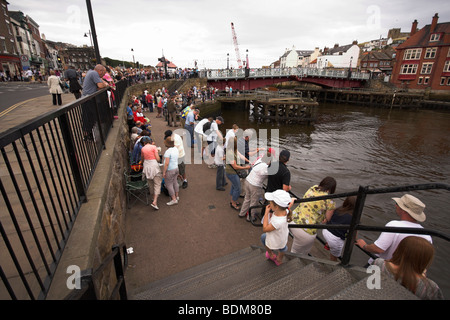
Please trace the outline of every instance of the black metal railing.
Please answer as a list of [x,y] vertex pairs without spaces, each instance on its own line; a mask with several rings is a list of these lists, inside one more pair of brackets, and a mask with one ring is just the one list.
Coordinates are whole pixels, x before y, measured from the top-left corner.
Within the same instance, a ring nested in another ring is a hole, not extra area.
[[[348,230],[345,244],[342,256],[340,260],[342,265],[347,266],[350,262],[353,249],[355,245],[356,234],[358,230],[364,231],[385,232],[405,233],[412,234],[425,234],[438,237],[450,242],[450,235],[444,233],[436,230],[421,228],[408,228],[396,227],[374,226],[362,225],[361,222],[362,213],[364,208],[367,194],[368,195],[425,190],[437,189],[441,189],[450,191],[450,185],[439,183],[432,183],[428,184],[419,184],[403,186],[371,189],[367,185],[366,187],[360,186],[358,191],[328,195],[324,196],[307,198],[300,198],[291,192],[291,196],[298,198],[294,203],[299,203],[315,201],[338,198],[344,198],[350,196],[357,196],[357,198],[354,211],[352,215],[352,220],[350,225],[309,224],[289,224],[289,228],[302,228],[325,229],[335,229]],[[262,208],[260,219],[262,217],[266,204],[249,207],[249,211],[255,209]],[[359,248],[369,256],[373,256],[362,248]],[[252,225],[261,226],[262,225],[252,221]]]
[[127,300],[127,291],[125,281],[125,273],[128,262],[128,258],[126,246],[123,242],[122,244],[113,246],[112,251],[95,270],[91,269],[82,271],[80,275],[80,289],[74,289],[64,300],[100,300],[102,298],[98,289],[100,287],[95,283],[102,277],[106,271],[110,271],[111,267],[114,267],[115,279],[115,283],[109,297],[105,298],[107,300],[114,300],[118,299],[123,300]]
[[94,94],[79,99],[58,109],[11,129],[0,135],[0,148],[2,156],[0,160],[0,189],[2,196],[0,200],[0,232],[2,241],[0,243],[0,299],[44,299],[48,291],[51,281],[76,217],[83,202],[87,201],[87,191],[110,129],[113,125],[115,109],[119,106],[128,84],[126,80],[117,83],[113,102],[108,95],[107,89],[103,89]]

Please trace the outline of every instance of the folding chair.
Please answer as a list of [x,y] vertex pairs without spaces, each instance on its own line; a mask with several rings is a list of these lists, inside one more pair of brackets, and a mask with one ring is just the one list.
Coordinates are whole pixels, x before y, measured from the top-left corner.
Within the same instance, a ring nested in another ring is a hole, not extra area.
[[149,192],[147,179],[142,180],[142,172],[136,173],[124,171],[126,185],[125,187],[127,195],[127,206],[129,210],[132,204],[137,203],[135,202],[140,201],[148,206],[149,202],[148,196]]

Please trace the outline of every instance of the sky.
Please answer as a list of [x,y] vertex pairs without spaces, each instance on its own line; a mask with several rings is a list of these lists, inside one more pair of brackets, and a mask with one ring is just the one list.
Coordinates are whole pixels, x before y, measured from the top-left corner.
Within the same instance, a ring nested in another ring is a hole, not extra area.
[[[289,0],[122,0],[91,0],[100,56],[127,61],[138,61],[143,64],[155,66],[162,55],[179,67],[192,68],[197,63],[198,68],[227,68],[227,53],[230,67],[238,68],[236,52],[232,36],[231,23],[234,23],[240,56],[244,61],[248,53],[249,67],[256,68],[269,65],[280,58],[287,49],[306,50],[350,44],[355,40],[360,43],[386,36],[390,28],[401,28],[401,32],[409,32],[413,21],[417,19],[419,29],[430,23],[434,14],[439,13],[439,22],[450,22],[450,6],[443,0],[353,0],[339,1],[333,0],[311,1]],[[78,46],[91,44],[90,37],[83,37],[90,29],[86,0],[8,0],[10,11],[21,11],[39,24],[41,34],[48,40],[70,43]]]

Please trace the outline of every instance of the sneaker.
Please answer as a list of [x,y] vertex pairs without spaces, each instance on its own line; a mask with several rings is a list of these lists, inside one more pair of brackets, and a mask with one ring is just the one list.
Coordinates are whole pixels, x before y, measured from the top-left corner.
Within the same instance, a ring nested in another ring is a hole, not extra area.
[[156,204],[155,206],[152,202],[151,206],[156,210],[159,210],[159,208]]
[[187,181],[183,181],[182,186],[183,189],[187,188],[188,184],[188,182]]
[[171,200],[170,202],[166,203],[168,206],[172,206],[173,205],[178,204],[178,201],[176,200]]

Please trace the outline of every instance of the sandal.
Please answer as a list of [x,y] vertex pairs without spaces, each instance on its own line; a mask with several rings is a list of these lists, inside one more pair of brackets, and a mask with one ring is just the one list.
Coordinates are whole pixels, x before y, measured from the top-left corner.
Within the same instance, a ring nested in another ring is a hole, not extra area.
[[240,211],[240,207],[238,205],[234,206],[233,207],[232,203],[230,203],[230,207],[238,211]]
[[[283,263],[281,261],[280,263],[277,259],[277,256],[274,254],[271,258],[270,256],[270,260],[271,260],[278,266],[279,266]],[[266,255],[267,257],[267,254]]]
[[273,259],[276,259],[276,255],[274,254],[271,255],[273,256],[269,256],[269,252],[267,250],[265,255],[266,257],[266,258],[273,261]]

